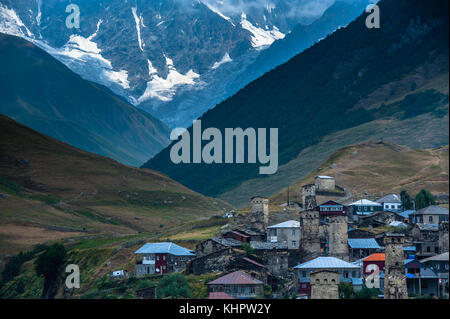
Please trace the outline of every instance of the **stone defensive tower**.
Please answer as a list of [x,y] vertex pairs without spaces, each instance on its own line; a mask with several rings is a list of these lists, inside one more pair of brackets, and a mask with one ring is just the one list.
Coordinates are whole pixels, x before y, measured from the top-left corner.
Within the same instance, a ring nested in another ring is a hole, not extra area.
[[250,223],[252,229],[265,233],[268,225],[269,219],[269,199],[264,197],[258,196],[251,198],[251,216]]
[[315,184],[307,184],[309,185],[304,185],[302,188],[302,196],[303,210],[306,211],[312,211],[317,205],[315,192],[316,188]]
[[447,252],[449,252],[449,222],[447,221],[442,221],[439,225],[439,253],[441,254]]
[[343,260],[348,261],[349,259],[348,236],[348,217],[345,215],[328,215],[328,234],[329,256],[335,257]]
[[322,271],[317,271],[310,274],[311,295],[311,299],[339,299],[338,284],[339,286],[339,275],[337,272],[326,270],[320,270]]
[[387,233],[384,238],[385,250],[385,269],[384,292],[384,299],[408,299],[407,287],[406,280],[404,262],[404,254],[403,250],[404,238],[404,234],[399,234]]
[[319,224],[319,211],[301,211],[300,214],[300,246],[299,246],[302,263],[316,258],[320,256],[320,247]]

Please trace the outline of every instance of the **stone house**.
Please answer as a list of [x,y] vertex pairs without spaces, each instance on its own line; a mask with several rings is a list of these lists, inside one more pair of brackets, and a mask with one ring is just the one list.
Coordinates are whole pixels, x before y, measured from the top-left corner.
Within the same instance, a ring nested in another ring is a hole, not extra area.
[[211,253],[215,252],[220,251],[226,248],[237,248],[242,247],[242,242],[236,240],[231,238],[214,237],[206,240],[200,243],[196,247],[196,258],[211,254]]
[[268,227],[267,236],[267,241],[272,243],[283,242],[287,242],[287,249],[298,249],[300,240],[300,225],[299,221],[291,220],[274,225]]
[[147,243],[135,252],[136,260],[135,270],[137,276],[149,274],[162,274],[181,271],[181,270],[185,269],[186,263],[195,256],[191,250],[182,247],[170,242],[163,242],[159,243]]
[[310,275],[311,295],[311,299],[339,299],[339,292],[338,288],[339,282],[339,273],[334,271],[325,270],[321,270],[311,273]]
[[212,252],[211,253],[202,255],[189,261],[186,266],[186,272],[190,274],[199,275],[207,273],[222,272],[226,271],[229,266],[236,257],[237,253],[230,247],[226,247]]
[[436,205],[432,205],[419,210],[414,213],[409,215],[410,217],[410,223],[415,224],[415,223],[430,224],[438,224],[443,221],[449,221],[449,210],[443,207]]
[[334,190],[336,186],[335,179],[334,177],[328,176],[317,176],[316,175],[314,184],[316,188],[316,190],[320,191],[325,190]]
[[291,252],[294,252],[293,260],[297,260],[296,250],[288,251],[286,242],[279,243],[259,242],[251,242],[250,245],[254,250],[254,254],[262,260],[267,269],[269,273],[275,276],[284,276],[287,274],[291,259],[290,261]]
[[227,274],[207,283],[208,292],[211,293],[223,292],[235,298],[242,299],[257,298],[263,296],[263,282],[242,271],[237,271]]
[[439,229],[437,224],[428,224],[416,223],[411,231],[411,236],[416,247],[416,254],[419,259],[435,255],[439,253]]
[[358,220],[359,220],[359,223],[358,223],[360,227],[373,227],[386,226],[392,223],[393,222],[398,221],[402,222],[404,219],[403,217],[394,212],[388,211],[377,211],[379,212],[375,212],[368,215],[360,216]]
[[361,279],[361,273],[360,266],[345,261],[334,257],[319,257],[317,258],[296,266],[294,268],[297,273],[298,282],[300,295],[311,295],[311,281],[310,277],[313,272],[325,270],[337,272],[339,276],[339,282],[345,282],[352,283],[352,285],[360,285]]

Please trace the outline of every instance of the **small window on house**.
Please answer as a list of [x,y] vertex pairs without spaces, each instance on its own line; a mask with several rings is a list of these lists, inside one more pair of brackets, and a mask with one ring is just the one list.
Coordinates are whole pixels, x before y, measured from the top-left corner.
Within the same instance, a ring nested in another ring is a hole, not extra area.
[[431,252],[431,250],[430,246],[427,246],[427,250],[426,248],[427,252]]
[[432,223],[433,223],[433,216],[429,216],[429,222]]
[[307,275],[306,276],[306,271],[303,271],[302,273],[302,277],[306,277]]
[[296,235],[296,231],[294,230],[292,230],[292,236],[295,236]]
[[292,247],[296,247],[296,241],[292,241]]
[[159,261],[160,260],[158,255],[157,257],[156,255],[156,259]]

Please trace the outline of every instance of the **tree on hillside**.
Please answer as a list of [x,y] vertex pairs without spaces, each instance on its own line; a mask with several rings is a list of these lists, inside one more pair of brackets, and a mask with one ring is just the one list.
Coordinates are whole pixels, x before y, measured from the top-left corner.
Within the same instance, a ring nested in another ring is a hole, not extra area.
[[59,284],[60,275],[66,260],[67,253],[65,247],[60,244],[55,244],[48,247],[37,259],[35,265],[36,272],[38,276],[44,276],[44,285],[42,294],[42,298],[54,298],[57,292]]
[[409,210],[413,208],[413,204],[411,196],[410,196],[406,190],[402,190],[400,193],[401,200],[403,209],[405,210]]
[[161,281],[157,288],[158,296],[160,298],[170,297],[171,298],[190,298],[191,293],[188,281],[184,275],[178,273],[174,273],[164,277]]
[[34,254],[31,252],[23,253],[25,252],[20,252],[19,254],[14,256],[9,259],[4,268],[2,272],[2,282],[5,283],[11,281],[16,276],[20,273],[20,271],[22,264],[28,261],[33,258]]
[[423,189],[416,195],[415,200],[415,206],[417,210],[420,209],[427,207],[431,205],[435,205],[435,201],[434,197],[431,193],[430,191]]

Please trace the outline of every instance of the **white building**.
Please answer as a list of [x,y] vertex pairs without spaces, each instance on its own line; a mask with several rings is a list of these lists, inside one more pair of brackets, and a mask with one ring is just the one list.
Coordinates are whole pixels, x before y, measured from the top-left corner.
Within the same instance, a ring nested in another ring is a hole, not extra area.
[[384,210],[387,210],[400,211],[402,207],[402,202],[400,196],[396,194],[389,194],[376,201],[378,203],[382,205]]
[[288,249],[299,249],[300,233],[300,225],[299,221],[290,220],[275,225],[269,226],[267,230],[267,241],[274,243],[282,242],[286,242]]

